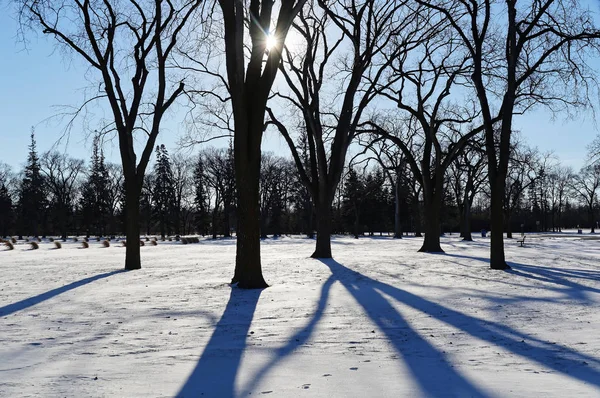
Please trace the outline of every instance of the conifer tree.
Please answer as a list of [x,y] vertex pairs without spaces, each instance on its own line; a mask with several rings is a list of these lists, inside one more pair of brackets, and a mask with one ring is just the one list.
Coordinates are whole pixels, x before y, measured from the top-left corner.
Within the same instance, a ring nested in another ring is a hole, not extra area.
[[154,214],[159,224],[161,236],[164,238],[167,233],[170,233],[173,225],[172,220],[176,207],[175,200],[174,178],[167,149],[164,145],[156,146],[156,152],[157,160],[154,167],[155,183],[153,195],[154,199]]
[[9,235],[9,230],[11,222],[12,214],[12,200],[7,186],[6,181],[0,181],[0,237],[3,237]]
[[31,134],[31,142],[29,146],[29,150],[27,164],[24,171],[24,175],[19,192],[20,234],[28,234],[37,237],[39,234],[45,208],[45,196],[43,179],[40,172],[40,163],[36,147],[35,132],[32,127]]
[[365,189],[363,181],[354,168],[350,168],[345,181],[343,191],[343,211],[344,217],[348,223],[352,225],[352,231],[355,238],[358,238],[360,231],[360,216]]
[[198,233],[204,235],[207,233],[209,220],[209,194],[208,192],[205,173],[203,156],[199,154],[194,171],[194,188],[195,194],[194,198],[195,214],[195,223]]
[[106,235],[111,211],[109,184],[109,177],[108,170],[105,163],[104,155],[100,147],[99,137],[95,136],[93,144],[92,155],[88,178],[84,183],[82,189],[82,196],[80,200],[80,205],[83,217],[83,226],[86,231],[88,238],[91,232],[99,236]]

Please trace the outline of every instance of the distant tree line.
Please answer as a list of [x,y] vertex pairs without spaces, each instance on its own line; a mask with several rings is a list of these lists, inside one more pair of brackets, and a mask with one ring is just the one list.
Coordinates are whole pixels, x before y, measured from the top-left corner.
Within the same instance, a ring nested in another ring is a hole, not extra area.
[[[6,164],[0,164],[0,236],[107,236],[123,234],[125,217],[123,175],[120,166],[106,162],[99,140],[94,140],[88,165],[82,160],[54,151],[38,155],[35,137],[32,131],[27,160],[22,170],[15,172]],[[171,156],[164,145],[157,145],[153,170],[145,176],[140,203],[140,228],[144,234],[160,236],[198,234],[214,238],[232,236],[237,229],[237,209],[232,148],[206,148],[196,154]],[[576,173],[549,154],[544,154],[520,141],[514,140],[506,187],[504,215],[508,237],[515,231],[560,231],[564,228],[586,228],[595,233],[600,215],[598,195],[600,188],[600,165],[592,161]],[[366,151],[355,157],[345,171],[331,208],[332,232],[339,234],[363,235],[392,234],[399,239],[407,232],[421,237],[426,209],[422,191],[406,161],[391,165],[390,159],[398,160],[397,156],[383,156],[391,147],[378,147],[370,141]],[[261,238],[277,237],[283,234],[303,234],[315,238],[316,211],[310,194],[304,185],[292,159],[266,153],[262,156],[260,176],[260,212]],[[489,228],[490,205],[484,154],[475,146],[452,163],[444,179],[440,218],[440,234],[456,232],[469,241],[473,232]]]

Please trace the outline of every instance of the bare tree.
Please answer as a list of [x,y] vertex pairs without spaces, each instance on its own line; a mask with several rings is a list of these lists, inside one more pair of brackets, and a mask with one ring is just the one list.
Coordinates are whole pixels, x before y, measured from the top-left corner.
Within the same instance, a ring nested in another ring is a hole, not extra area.
[[[471,59],[473,72],[470,76],[478,99],[485,128],[486,148],[491,196],[491,229],[490,268],[495,269],[510,269],[505,260],[503,237],[503,201],[510,154],[510,146],[514,113],[521,113],[538,104],[545,105],[556,111],[572,105],[580,105],[587,102],[587,90],[595,80],[593,69],[589,67],[586,58],[590,49],[597,45],[598,32],[594,25],[592,11],[583,7],[575,0],[532,0],[528,1],[506,0],[501,3],[490,0],[465,1],[461,0],[417,0],[417,2],[439,12],[452,26],[460,38]],[[500,146],[496,146],[495,131],[499,131]]]
[[[130,1],[106,0],[100,1],[80,0],[16,0],[20,7],[19,15],[23,25],[38,29],[54,38],[58,44],[85,61],[100,82],[97,95],[87,99],[80,109],[101,98],[108,100],[113,119],[102,131],[117,131],[124,177],[126,218],[125,226],[128,243],[126,251],[125,270],[141,269],[139,242],[140,229],[139,222],[140,197],[146,168],[155,145],[163,116],[185,88],[183,80],[171,85],[169,66],[176,44],[185,25],[193,18],[202,3],[200,0],[180,0]],[[143,149],[139,158],[136,152],[136,140],[142,143]]]
[[66,240],[67,234],[68,221],[71,217],[76,197],[78,177],[83,169],[84,164],[83,160],[70,158],[65,154],[54,151],[52,152],[46,152],[41,159],[41,166],[40,170],[44,178],[44,182],[47,187],[47,191],[51,193],[51,202],[58,213],[56,218],[59,223],[59,229],[63,240]]
[[538,150],[530,148],[518,141],[514,140],[511,144],[511,152],[507,174],[505,188],[504,201],[504,218],[505,225],[504,230],[507,234],[507,238],[512,238],[511,222],[514,210],[519,207],[524,196],[524,192],[538,180],[540,176],[540,162]]
[[473,126],[479,115],[474,103],[467,98],[452,95],[457,86],[464,85],[466,77],[471,69],[468,55],[464,54],[454,32],[447,29],[444,23],[437,22],[436,18],[428,17],[432,21],[423,25],[424,37],[411,50],[392,60],[392,75],[399,81],[382,89],[381,94],[395,104],[400,111],[408,115],[407,128],[413,129],[420,138],[421,145],[417,155],[396,134],[390,133],[384,124],[371,121],[376,133],[395,143],[404,153],[406,160],[417,180],[422,185],[425,213],[425,237],[420,252],[443,252],[440,244],[441,222],[441,213],[444,194],[444,183],[448,169],[469,142],[483,130],[483,126]]
[[464,241],[472,241],[471,220],[471,209],[476,195],[481,192],[483,183],[487,180],[486,167],[486,159],[481,140],[473,140],[454,161],[450,167],[450,184],[461,216],[460,227],[460,235]]
[[[223,16],[226,74],[227,78],[222,78],[229,92],[233,114],[235,174],[238,210],[236,265],[232,283],[237,283],[240,288],[264,288],[268,286],[263,278],[260,255],[260,225],[259,182],[261,159],[261,145],[265,122],[265,114],[270,91],[276,76],[281,59],[283,45],[289,30],[295,17],[305,4],[306,0],[280,0],[278,16],[273,18],[275,0],[251,0],[247,3],[241,0],[218,0]],[[273,37],[273,46],[268,49],[267,42],[268,37]],[[247,36],[249,36],[249,59],[245,50],[248,43]],[[274,30],[270,29],[274,20]]]
[[117,231],[117,216],[119,211],[123,205],[123,174],[121,166],[113,163],[107,163],[106,167],[108,174],[107,182],[108,190],[108,206],[110,210],[109,219],[109,232],[111,235],[115,235]]
[[588,214],[588,221],[590,229],[590,233],[595,233],[596,222],[595,215],[595,207],[597,204],[597,198],[598,188],[600,188],[600,165],[597,164],[584,166],[579,173],[574,175],[572,180],[571,187],[578,198],[586,205]]
[[573,178],[573,173],[571,168],[559,165],[555,165],[551,170],[549,174],[550,187],[549,192],[549,196],[551,207],[552,227],[553,231],[562,232],[562,214],[569,195],[570,184]]
[[[368,106],[377,95],[379,85],[393,56],[385,56],[392,42],[397,41],[396,52],[402,51],[413,38],[417,16],[400,0],[387,1],[369,0],[361,2],[356,0],[342,0],[330,2],[319,1],[320,10],[315,6],[304,9],[299,15],[298,22],[294,24],[294,31],[302,38],[302,51],[291,48],[286,49],[284,63],[280,68],[291,92],[280,91],[277,95],[287,101],[301,117],[301,133],[306,132],[308,138],[309,160],[308,165],[302,159],[290,130],[269,110],[272,123],[279,129],[289,146],[303,182],[311,194],[317,213],[317,236],[316,247],[312,257],[319,258],[331,258],[332,203],[344,169],[348,148],[356,134]],[[329,99],[327,90],[333,86],[335,91]],[[400,36],[404,29],[411,27],[410,33]]]
[[212,213],[212,230],[213,240],[217,237],[219,225],[219,214],[222,210],[223,216],[222,225],[221,223],[223,237],[230,237],[230,218],[235,196],[235,189],[233,177],[233,168],[231,156],[231,150],[210,148],[201,153],[204,171],[205,181],[211,188],[214,201],[214,205]]
[[184,226],[187,224],[186,216],[191,215],[184,210],[191,205],[192,193],[192,179],[193,165],[191,161],[180,154],[173,156],[171,161],[173,174],[173,182],[175,193],[175,205],[174,214],[175,218],[174,222],[175,228],[175,233],[179,235],[183,233]]

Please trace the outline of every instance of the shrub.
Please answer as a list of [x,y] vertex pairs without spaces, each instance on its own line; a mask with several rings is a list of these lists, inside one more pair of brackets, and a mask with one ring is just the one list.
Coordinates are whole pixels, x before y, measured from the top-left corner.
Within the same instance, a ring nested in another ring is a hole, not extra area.
[[121,242],[123,247],[126,247],[126,240],[124,240]]
[[157,241],[155,240],[153,240],[150,242],[152,246],[157,246]]
[[89,248],[89,243],[86,241],[84,241],[83,240],[82,245],[81,247],[85,249],[88,248]]
[[108,240],[104,240],[102,243],[103,247],[108,247],[110,246],[110,242]]
[[145,244],[143,240],[140,240],[140,246],[145,246]]
[[52,242],[54,243],[55,249],[61,249],[62,247],[62,246],[61,242],[57,241]]
[[7,248],[7,250],[13,250],[14,248],[13,243],[9,241],[5,242],[4,244]]
[[54,238],[51,237],[49,238],[48,239],[50,243],[54,242]]
[[181,240],[182,244],[187,245],[188,243],[188,239],[186,238],[181,238]]
[[15,244],[17,243],[17,239],[13,237],[12,236],[11,241],[14,245]]
[[30,242],[31,250],[35,250],[39,249],[39,247],[38,242],[34,241],[32,241]]

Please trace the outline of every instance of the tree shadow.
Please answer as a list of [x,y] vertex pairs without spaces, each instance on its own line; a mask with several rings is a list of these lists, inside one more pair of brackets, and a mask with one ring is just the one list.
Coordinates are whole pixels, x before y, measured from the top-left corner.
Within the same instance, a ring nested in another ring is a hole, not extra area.
[[197,397],[201,395],[211,397],[221,397],[226,398],[235,396],[235,381],[246,346],[246,342],[249,330],[262,290],[250,290],[240,289],[233,287],[230,296],[223,314],[216,326],[210,339],[200,357],[196,366],[176,396],[181,397]]
[[[412,374],[425,396],[434,397],[462,396],[477,397],[485,397],[489,395],[483,391],[469,381],[455,369],[446,356],[414,330],[404,318],[386,299],[375,287],[381,286],[378,282],[359,273],[349,269],[332,259],[319,259],[330,268],[334,277],[339,280],[365,311],[370,318],[386,336],[399,355],[403,357],[408,369]],[[418,354],[405,355],[408,348],[418,352]],[[401,335],[397,332],[401,330]]]
[[61,294],[100,279],[106,278],[119,273],[126,272],[122,269],[96,275],[77,281],[71,283],[58,288],[53,289],[44,293],[31,297],[25,299],[2,307],[0,307],[0,316],[6,316],[33,306]]
[[247,396],[251,394],[254,389],[258,386],[260,382],[268,373],[274,367],[284,358],[290,355],[299,347],[306,343],[311,337],[315,327],[322,318],[327,304],[331,287],[336,279],[331,275],[323,285],[321,289],[321,292],[317,308],[309,323],[290,338],[287,344],[275,350],[274,354],[270,361],[265,365],[252,377],[252,381],[244,389],[240,396]]
[[403,355],[407,349],[416,350],[419,355],[406,355],[404,358],[425,396],[436,397],[458,396],[483,397],[489,396],[472,384],[454,368],[445,355],[414,331],[397,310],[392,307],[382,294],[373,288],[372,280],[359,273],[348,269],[333,260],[318,259],[330,268],[332,274],[322,286],[318,306],[309,323],[289,339],[285,345],[277,349],[270,361],[254,374],[252,381],[239,396],[249,396],[271,369],[272,369],[286,357],[292,354],[296,349],[309,340],[318,322],[322,319],[332,285],[338,281],[344,286],[362,307],[371,319],[384,333],[399,355]]
[[[363,287],[353,287],[351,291],[379,325],[382,311],[377,310],[378,306],[386,307],[383,297],[377,297],[377,291],[383,292],[401,303],[421,312],[428,314],[440,321],[445,323],[474,337],[480,339],[526,359],[540,364],[566,376],[600,387],[600,359],[579,352],[568,347],[528,335],[503,324],[474,317],[448,308],[387,284],[362,276],[367,283]],[[441,364],[428,360],[424,369],[415,369],[415,374],[422,383],[435,383],[440,381],[440,377],[435,375],[440,371],[450,378],[446,383],[444,396],[468,395],[456,388],[469,388],[465,380],[452,373],[453,369],[446,369],[450,365],[442,358]],[[357,273],[332,260],[325,262],[338,277]],[[417,335],[421,349],[436,350]],[[441,354],[434,352],[431,354],[441,356]],[[423,373],[420,377],[416,372]],[[476,389],[475,394],[480,394]]]
[[[513,262],[507,262],[511,268],[502,272],[528,279],[551,284],[556,285],[561,289],[553,289],[567,294],[572,298],[577,300],[590,301],[585,292],[600,293],[600,289],[570,280],[570,279],[585,280],[596,282],[600,281],[600,276],[595,272],[591,271],[568,269],[563,269],[555,267],[529,265]],[[489,264],[489,258],[446,253],[447,256],[480,261]]]

